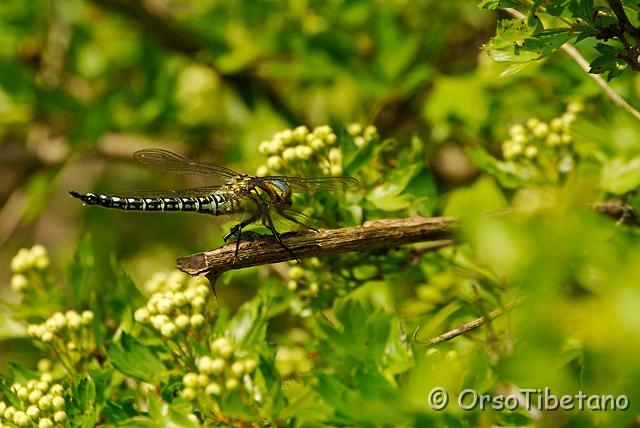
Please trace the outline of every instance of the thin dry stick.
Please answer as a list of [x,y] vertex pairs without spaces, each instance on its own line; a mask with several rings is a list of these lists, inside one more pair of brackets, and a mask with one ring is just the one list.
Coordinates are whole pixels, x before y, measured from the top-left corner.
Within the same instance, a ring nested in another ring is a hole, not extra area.
[[[452,232],[457,228],[457,219],[453,217],[436,217],[430,218],[413,217],[404,219],[388,219],[367,222],[362,226],[330,230],[311,231],[296,233],[286,233],[281,236],[282,241],[298,258],[319,257],[337,253],[397,247],[418,242],[447,240],[442,245],[451,245]],[[177,262],[177,268],[192,276],[207,276],[213,287],[218,276],[229,270],[280,262],[295,259],[292,255],[278,244],[274,238],[248,232],[243,234],[237,258],[235,259],[236,243],[233,242],[216,249],[179,258]]]
[[[640,120],[640,112],[628,103],[609,86],[603,77],[599,74],[595,74],[589,73],[590,69],[589,62],[584,59],[576,48],[571,45],[565,43],[562,48],[595,82],[615,104],[631,114],[638,120]],[[513,16],[520,19],[526,18],[526,16],[517,10],[510,8],[503,9]]]
[[414,332],[413,339],[417,344],[424,346],[433,346],[455,338],[485,324],[490,321],[492,321],[522,304],[528,297],[522,297],[517,299],[503,308],[497,309],[489,313],[486,317],[482,317],[461,326],[431,339],[421,342],[417,341],[417,335],[420,329],[419,325]]

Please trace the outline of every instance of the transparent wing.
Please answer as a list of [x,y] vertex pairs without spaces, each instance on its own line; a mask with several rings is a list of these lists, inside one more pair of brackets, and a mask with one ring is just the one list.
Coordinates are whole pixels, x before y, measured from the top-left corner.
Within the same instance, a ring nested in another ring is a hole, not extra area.
[[259,178],[262,180],[280,180],[288,184],[294,193],[312,193],[316,192],[345,190],[357,186],[359,182],[358,180],[352,177],[331,177],[309,178],[304,178],[281,176],[270,176]]
[[137,151],[133,155],[134,158],[143,164],[162,171],[178,174],[194,174],[221,179],[230,179],[241,175],[232,170],[221,166],[209,165],[197,162],[167,150],[159,149],[146,149]]
[[202,187],[175,190],[139,190],[118,192],[117,196],[127,198],[127,197],[144,198],[167,198],[190,197],[202,197],[210,195],[217,192],[220,188],[220,186],[206,186]]
[[282,209],[280,210],[274,210],[270,211],[272,220],[277,229],[280,229],[284,231],[289,230],[296,230],[313,229],[313,219],[301,212],[291,209]]

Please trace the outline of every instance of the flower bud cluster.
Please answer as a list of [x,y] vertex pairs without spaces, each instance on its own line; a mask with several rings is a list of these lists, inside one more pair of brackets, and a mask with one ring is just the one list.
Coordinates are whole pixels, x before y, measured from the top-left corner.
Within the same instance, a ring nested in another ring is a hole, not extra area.
[[261,154],[268,156],[267,163],[258,169],[257,174],[261,176],[281,173],[286,167],[293,167],[294,172],[304,173],[312,169],[320,169],[324,174],[336,176],[342,174],[342,151],[337,145],[338,138],[331,127],[323,125],[315,128],[311,131],[305,126],[299,126],[294,129],[289,129],[276,133],[271,140],[264,141],[259,144],[258,149]]
[[54,347],[57,351],[69,354],[74,353],[78,353],[82,350],[88,349],[90,345],[90,331],[86,327],[94,320],[94,313],[88,310],[78,314],[75,310],[70,310],[64,313],[56,312],[42,324],[31,324],[27,327],[27,331],[30,336]]
[[[317,295],[320,287],[318,283],[314,280],[315,274],[314,276],[315,271],[306,269],[300,265],[296,264],[289,267],[288,275],[289,279],[287,283],[287,288],[291,291],[301,292],[301,286],[305,287],[311,295]],[[312,267],[320,261],[316,258],[314,258],[307,263],[312,263]]]
[[372,140],[378,136],[377,128],[373,125],[368,125],[364,127],[358,123],[352,123],[347,126],[347,132],[353,139],[355,144],[358,148],[362,148],[366,145]]
[[298,346],[288,347],[290,346],[280,346],[276,354],[275,364],[282,378],[291,378],[308,373],[313,369],[313,364],[305,351],[302,347]]
[[194,400],[202,395],[213,398],[226,396],[236,390],[243,387],[253,396],[251,375],[255,370],[257,366],[256,360],[252,358],[240,358],[236,356],[234,347],[226,337],[219,337],[210,343],[211,354],[202,356],[196,361],[197,371],[189,372],[183,376],[183,385],[182,396],[189,400]]
[[166,338],[171,338],[191,328],[197,328],[203,325],[205,321],[203,311],[212,291],[205,279],[194,279],[179,271],[175,271],[167,274],[157,274],[145,285],[148,290],[155,290],[147,302],[146,306],[137,309],[134,313],[134,318],[139,323],[149,325]]
[[[40,379],[31,379],[24,385],[16,381],[11,387],[20,402],[16,405],[11,405],[4,401],[0,401],[0,427],[7,426],[49,428],[66,426],[65,421],[67,420],[66,403],[64,396],[64,389],[61,384],[54,383],[51,373],[45,371],[41,373]],[[37,366],[50,368],[51,364],[48,360],[42,360]]]
[[543,153],[556,158],[560,168],[564,168],[561,161],[563,156],[573,141],[570,128],[576,118],[576,114],[584,109],[583,103],[573,102],[568,104],[565,113],[558,117],[554,118],[548,123],[542,121],[536,118],[530,118],[524,126],[520,124],[513,125],[509,131],[510,139],[502,143],[502,152],[505,160],[520,160],[527,159],[535,162]]
[[16,255],[12,259],[10,264],[11,270],[14,274],[11,279],[11,288],[18,293],[22,293],[26,291],[31,282],[28,277],[30,273],[39,272],[48,268],[50,264],[50,260],[46,248],[38,244],[29,249],[25,248],[20,249]]
[[[313,257],[304,260],[299,264],[290,264],[288,272],[288,278],[286,285],[289,291],[294,292],[302,300],[315,298],[322,292],[329,292],[339,297],[342,297],[348,294],[353,284],[348,281],[344,281],[335,275],[336,267],[326,261],[322,262],[317,258]],[[308,308],[304,308],[297,315],[304,317],[308,316]]]

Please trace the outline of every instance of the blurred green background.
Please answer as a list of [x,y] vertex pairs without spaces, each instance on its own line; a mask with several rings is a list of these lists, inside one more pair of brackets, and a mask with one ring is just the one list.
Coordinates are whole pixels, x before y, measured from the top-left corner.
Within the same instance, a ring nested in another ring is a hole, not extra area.
[[[150,215],[85,209],[67,195],[67,190],[114,193],[119,190],[174,188],[207,184],[193,177],[169,176],[138,165],[130,158],[133,151],[147,147],[164,147],[206,161],[253,173],[264,160],[256,151],[259,143],[288,126],[329,124],[339,129],[352,122],[375,123],[382,137],[404,140],[416,134],[424,141],[425,163],[431,165],[444,191],[470,181],[477,173],[458,149],[470,145],[496,146],[511,125],[535,116],[550,118],[561,113],[569,97],[577,95],[592,100],[598,115],[602,115],[600,90],[563,54],[508,79],[496,78],[505,66],[493,64],[479,48],[495,32],[496,13],[479,10],[474,1],[338,1],[324,2],[248,1],[244,2],[170,1],[147,4],[124,1],[5,1],[0,5],[0,113],[0,262],[5,266],[17,249],[38,242],[49,248],[55,263],[67,260],[81,233],[89,229],[102,252],[114,252],[125,261],[144,253],[143,259],[167,266],[178,256],[220,245],[220,220],[193,215]],[[636,95],[635,76],[616,81],[616,88],[633,103]],[[7,284],[8,272],[3,269],[0,283]]]
[[[457,299],[476,303],[477,294],[493,304],[521,294],[534,295],[529,304],[501,326],[507,333],[498,359],[490,339],[485,348],[464,339],[442,347],[461,356],[457,363],[422,351],[423,362],[406,389],[405,412],[424,412],[424,402],[415,399],[418,390],[462,377],[481,390],[501,378],[530,389],[551,385],[571,395],[588,382],[588,393],[628,393],[637,404],[640,366],[636,361],[639,339],[636,303],[640,303],[637,236],[607,219],[580,209],[582,205],[634,189],[619,183],[618,165],[631,165],[629,175],[636,177],[637,165],[624,163],[639,156],[640,126],[617,108],[570,58],[561,52],[506,79],[497,78],[506,67],[492,62],[479,48],[494,35],[499,13],[478,9],[476,1],[234,1],[4,0],[0,5],[0,297],[16,302],[10,286],[9,262],[18,249],[40,243],[48,248],[54,269],[64,270],[82,235],[90,231],[97,260],[120,259],[139,285],[158,270],[174,268],[175,258],[219,246],[228,228],[228,219],[194,215],[132,213],[84,207],[66,191],[116,193],[120,190],[171,189],[211,184],[202,178],[163,174],[136,163],[130,155],[141,148],[159,147],[251,174],[266,162],[257,145],[287,127],[329,125],[338,131],[350,123],[375,124],[382,139],[393,138],[406,150],[418,141],[421,145],[416,163],[430,171],[439,190],[427,209],[404,213],[474,215],[511,204],[516,197],[533,199],[547,196],[524,195],[498,173],[490,177],[477,147],[497,156],[513,125],[535,118],[546,121],[564,114],[567,104],[578,100],[585,107],[572,136],[582,145],[578,155],[602,165],[605,159],[619,159],[604,171],[585,168],[550,191],[561,204],[558,210],[534,218],[495,220],[477,217],[462,235],[473,247],[431,258],[385,279],[415,299],[397,311],[410,318],[408,332]],[[257,272],[236,274],[234,286],[217,289],[232,306],[255,294]],[[610,84],[632,105],[640,105],[640,77],[630,71]],[[477,311],[439,318],[421,332],[422,341],[478,316]],[[596,56],[591,40],[577,45],[588,60]],[[511,321],[520,328],[515,338],[509,337]],[[592,417],[572,414],[577,425]],[[616,414],[613,422],[629,421],[628,415]],[[489,416],[477,416],[473,423],[485,422]],[[407,190],[419,193],[420,182]]]

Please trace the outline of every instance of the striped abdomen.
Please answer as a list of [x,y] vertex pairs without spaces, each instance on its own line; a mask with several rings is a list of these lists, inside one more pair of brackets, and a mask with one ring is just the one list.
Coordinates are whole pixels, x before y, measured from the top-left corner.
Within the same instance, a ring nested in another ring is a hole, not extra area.
[[76,192],[70,191],[71,196],[80,199],[85,203],[89,205],[96,205],[108,208],[136,211],[183,211],[196,212],[215,215],[228,214],[232,212],[233,204],[229,202],[224,195],[214,194],[202,197],[179,197],[165,198],[151,197],[147,198],[137,197],[132,197],[112,196],[100,194],[88,193],[83,195]]

